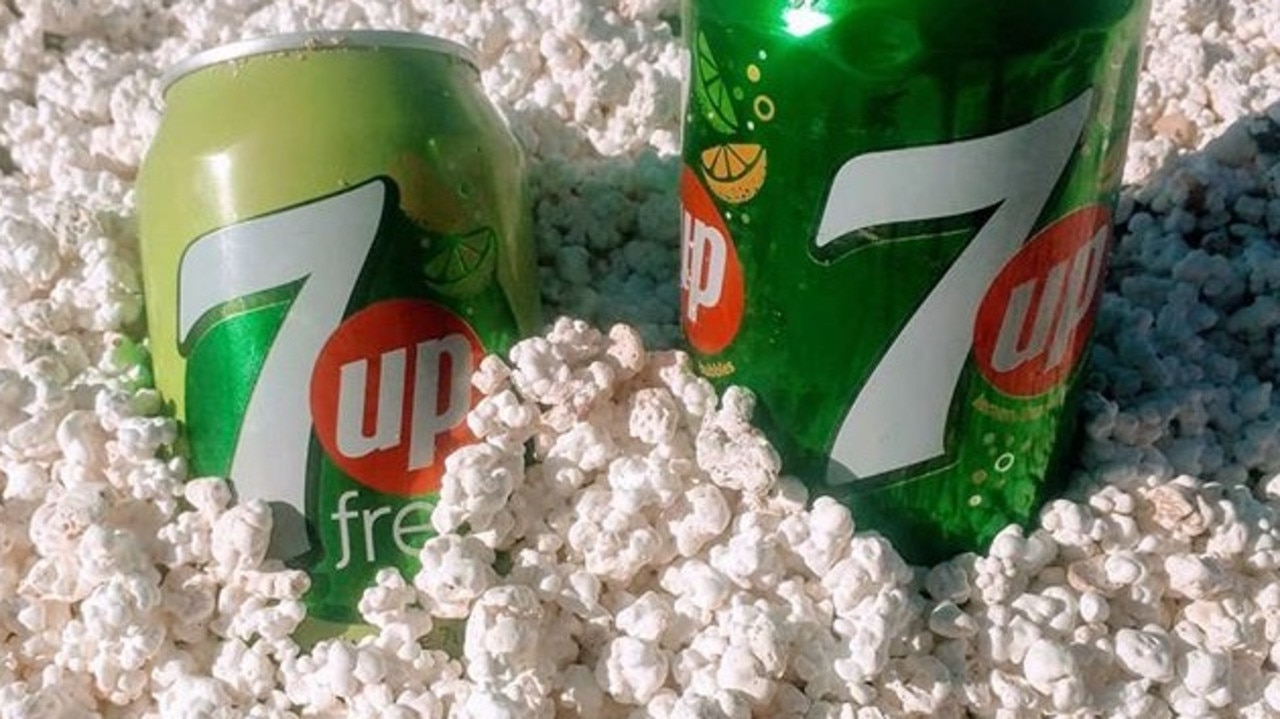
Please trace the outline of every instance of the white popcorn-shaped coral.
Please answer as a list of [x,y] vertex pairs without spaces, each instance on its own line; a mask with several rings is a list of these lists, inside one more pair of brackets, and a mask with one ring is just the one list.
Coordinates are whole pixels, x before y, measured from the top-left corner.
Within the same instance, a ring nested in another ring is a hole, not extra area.
[[262,563],[270,543],[272,524],[272,515],[270,507],[260,500],[251,500],[231,508],[216,519],[211,528],[210,557],[224,578],[245,570],[256,568]]
[[437,617],[465,618],[472,607],[472,603],[497,581],[497,575],[493,568],[494,552],[477,538],[445,534],[427,540],[420,553],[421,569],[413,580],[422,599]]
[[815,500],[812,510],[788,517],[779,524],[779,532],[793,552],[800,556],[809,570],[817,576],[822,576],[844,557],[848,551],[854,525],[848,508],[827,497],[820,497]]
[[724,541],[713,545],[707,553],[709,563],[726,577],[742,588],[763,590],[773,588],[782,580],[786,568],[777,531],[776,518],[759,512],[748,511],[738,515]]
[[346,702],[354,700],[361,692],[365,683],[361,678],[361,674],[376,673],[376,667],[370,666],[378,661],[372,654],[360,650],[341,640],[333,640],[318,643],[310,653],[285,664],[286,685],[289,698],[293,703],[310,706],[320,711],[332,711],[341,709]]
[[732,520],[732,514],[728,499],[720,488],[710,483],[701,483],[688,488],[668,507],[662,511],[661,518],[666,526],[666,531],[670,533],[675,550],[681,557],[691,557],[700,554],[708,543],[723,534]]
[[526,672],[538,673],[543,669],[540,653],[544,613],[535,593],[525,587],[493,587],[478,598],[468,618],[465,636],[464,654],[467,661],[468,675],[473,681],[495,683],[509,681]]
[[430,632],[434,624],[431,612],[420,604],[418,590],[404,578],[396,568],[383,568],[378,571],[374,584],[365,590],[357,607],[363,620],[382,630],[400,626],[415,639],[424,636]]
[[657,564],[672,553],[669,541],[641,514],[630,514],[615,507],[610,492],[602,489],[588,489],[581,494],[576,505],[578,520],[570,527],[567,538],[569,546],[580,556],[587,571],[601,577],[620,582],[628,582],[648,566]]
[[[505,449],[512,449],[521,446],[532,437],[534,423],[537,418],[537,409],[529,403],[521,402],[516,394],[510,390],[503,390],[494,394],[490,394],[480,401],[467,416],[468,428],[479,438],[484,439]],[[488,385],[483,380],[480,385]]]
[[747,390],[731,386],[722,397],[720,408],[705,422],[697,437],[698,464],[711,475],[713,481],[722,486],[750,494],[760,494],[774,483],[780,468],[780,458],[761,432],[749,424],[754,410],[755,397]]
[[103,522],[108,511],[105,487],[91,484],[82,484],[66,490],[45,500],[31,515],[28,533],[32,546],[43,555],[49,556],[74,551],[81,536],[90,528]]
[[523,480],[523,465],[518,456],[487,443],[480,443],[460,448],[446,458],[445,473],[439,503],[432,517],[434,528],[440,532],[451,532],[465,524],[479,536],[487,537],[493,547],[505,541],[512,519],[506,511],[508,499]]
[[63,630],[61,648],[55,661],[69,669],[93,675],[95,689],[112,703],[123,704],[138,698],[146,688],[147,676],[145,670],[147,663],[159,650],[165,638],[165,625],[158,621],[155,612],[160,603],[160,591],[149,578],[122,575],[98,586],[80,605],[80,618],[67,624]]
[[1174,647],[1166,633],[1157,626],[1149,630],[1136,630],[1127,628],[1117,631],[1115,639],[1115,650],[1116,656],[1123,667],[1137,676],[1156,682],[1167,682],[1174,677]]
[[596,679],[603,689],[620,702],[641,705],[649,702],[666,681],[670,660],[664,651],[651,642],[629,636],[620,636],[611,641],[596,670]]

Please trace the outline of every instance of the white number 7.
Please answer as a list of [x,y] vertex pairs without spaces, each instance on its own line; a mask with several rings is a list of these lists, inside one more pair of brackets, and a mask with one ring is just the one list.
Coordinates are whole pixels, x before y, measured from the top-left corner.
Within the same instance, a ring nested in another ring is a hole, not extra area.
[[1088,90],[1064,106],[1028,124],[991,136],[953,143],[868,154],[851,159],[837,172],[814,243],[820,248],[849,233],[883,224],[948,217],[999,205],[993,214],[919,306],[872,372],[845,417],[835,441],[828,481],[836,483],[869,478],[943,456],[948,409],[972,343],[973,319],[979,304],[998,271],[1026,240],[1066,166],[1084,126],[1094,91]]
[[300,524],[305,501],[307,450],[311,428],[309,389],[312,369],[326,340],[341,322],[352,292],[376,237],[386,192],[384,183],[376,180],[332,196],[218,230],[195,241],[182,258],[179,283],[179,340],[182,347],[201,316],[228,302],[301,280],[302,285],[292,303],[265,358],[245,412],[241,420],[229,473],[242,500],[256,498],[294,508],[273,512],[277,525],[273,535],[272,555],[288,559],[308,549],[305,527]]

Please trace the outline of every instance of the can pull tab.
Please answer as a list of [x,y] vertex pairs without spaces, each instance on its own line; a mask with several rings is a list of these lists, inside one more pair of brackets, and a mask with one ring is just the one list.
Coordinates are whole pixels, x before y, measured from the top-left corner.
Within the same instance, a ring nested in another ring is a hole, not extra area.
[[[376,180],[318,200],[220,229],[196,240],[186,251],[179,269],[178,300],[178,342],[185,357],[197,351],[202,342],[231,342],[230,354],[246,363],[259,362],[248,403],[239,417],[209,417],[195,404],[190,387],[202,378],[188,374],[187,419],[217,425],[217,431],[201,433],[208,442],[222,447],[192,447],[193,459],[203,456],[231,457],[229,465],[206,467],[195,461],[197,471],[228,474],[241,500],[259,498],[272,504],[275,527],[270,555],[290,559],[309,550],[304,516],[308,486],[308,458],[312,423],[308,400],[312,369],[327,338],[339,325],[376,236],[387,196],[386,180]],[[282,304],[287,308],[274,332],[209,334],[212,328],[262,306]]]

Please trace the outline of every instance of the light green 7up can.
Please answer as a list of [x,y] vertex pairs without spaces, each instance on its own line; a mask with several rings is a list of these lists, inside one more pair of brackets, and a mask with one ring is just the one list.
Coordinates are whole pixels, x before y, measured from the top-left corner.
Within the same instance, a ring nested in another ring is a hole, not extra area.
[[439,39],[396,31],[287,34],[215,48],[181,64],[168,75],[165,115],[140,173],[138,195],[147,310],[157,384],[182,422],[193,474],[229,477],[240,499],[264,499],[273,507],[272,555],[308,572],[313,583],[306,599],[311,619],[340,629],[359,620],[357,602],[379,567],[395,566],[412,575],[418,550],[431,533],[430,518],[448,452],[471,439],[464,417],[476,399],[469,376],[485,353],[503,350],[538,327],[539,309],[523,156],[512,133],[481,90],[477,70],[467,50]]

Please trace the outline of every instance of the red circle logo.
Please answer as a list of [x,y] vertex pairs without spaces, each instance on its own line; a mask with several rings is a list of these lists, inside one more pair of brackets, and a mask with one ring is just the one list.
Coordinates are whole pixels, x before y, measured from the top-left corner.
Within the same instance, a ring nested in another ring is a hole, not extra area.
[[744,289],[743,274],[732,237],[709,194],[691,170],[686,167],[681,174],[680,187],[682,206],[681,303],[681,321],[690,344],[700,352],[713,355],[731,344],[739,329],[744,311]]
[[485,352],[476,334],[462,318],[445,308],[423,300],[399,299],[378,302],[352,315],[329,337],[314,367],[310,387],[310,406],[315,432],[327,455],[341,470],[360,483],[379,492],[409,497],[438,490],[446,456],[455,447],[475,440],[464,420],[479,395],[470,385],[470,376]]
[[974,351],[977,364],[984,377],[996,388],[1011,396],[1029,397],[1043,394],[1065,381],[1083,353],[1091,331],[1102,284],[1110,235],[1110,214],[1104,206],[1094,205],[1075,211],[1041,230],[1003,267],[988,290],[977,312],[974,333]]

